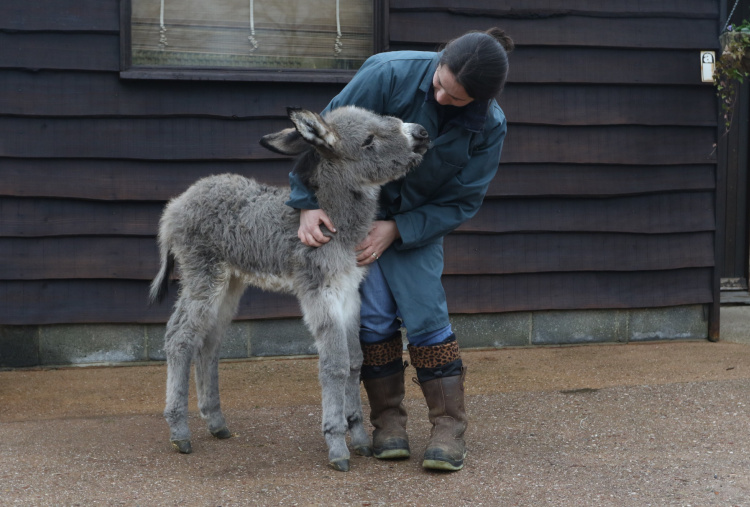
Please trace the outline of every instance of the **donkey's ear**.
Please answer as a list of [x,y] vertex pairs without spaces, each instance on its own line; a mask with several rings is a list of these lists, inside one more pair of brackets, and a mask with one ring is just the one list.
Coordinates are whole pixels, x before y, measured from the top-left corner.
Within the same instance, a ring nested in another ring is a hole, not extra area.
[[309,143],[318,148],[328,151],[333,151],[336,144],[340,139],[337,133],[331,129],[331,128],[319,114],[307,110],[296,108],[287,108],[288,114],[300,135]]
[[288,128],[279,132],[263,136],[259,142],[262,146],[274,152],[284,155],[295,156],[311,148],[308,143],[295,128]]

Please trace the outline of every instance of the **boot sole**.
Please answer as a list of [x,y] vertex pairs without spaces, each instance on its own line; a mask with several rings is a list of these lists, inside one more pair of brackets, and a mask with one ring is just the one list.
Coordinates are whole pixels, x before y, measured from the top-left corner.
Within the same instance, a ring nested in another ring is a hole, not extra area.
[[459,463],[453,463],[445,461],[437,460],[424,460],[422,466],[427,469],[438,470],[453,471],[457,471],[462,469],[464,465],[463,460]]
[[410,457],[410,449],[389,449],[378,452],[379,451],[373,451],[374,457],[378,459],[405,459]]
[[422,466],[427,469],[451,471],[457,471],[462,469],[464,465],[464,460],[467,454],[465,451],[461,459],[452,459],[446,456],[441,452],[426,452],[424,457]]

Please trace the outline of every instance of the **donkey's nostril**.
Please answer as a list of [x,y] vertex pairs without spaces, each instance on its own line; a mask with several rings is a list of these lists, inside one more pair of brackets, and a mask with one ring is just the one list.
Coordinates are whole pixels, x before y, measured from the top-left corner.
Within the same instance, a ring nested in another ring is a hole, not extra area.
[[429,136],[428,132],[422,127],[420,127],[417,131],[415,135],[415,137],[422,139],[427,139]]

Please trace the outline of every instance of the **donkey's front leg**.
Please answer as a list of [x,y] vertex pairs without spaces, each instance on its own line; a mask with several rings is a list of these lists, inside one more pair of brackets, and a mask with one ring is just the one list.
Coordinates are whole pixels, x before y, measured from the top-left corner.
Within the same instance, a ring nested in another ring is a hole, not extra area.
[[319,379],[322,390],[322,429],[329,451],[329,465],[340,471],[348,471],[350,454],[345,439],[348,425],[345,415],[345,400],[346,384],[350,371],[346,339],[346,329],[342,320],[341,299],[334,296],[329,288],[328,290],[314,291],[300,298],[300,302],[305,320],[315,339],[319,355]]
[[345,345],[345,336],[342,329],[329,332],[323,340],[324,346],[319,340],[319,378],[322,390],[322,429],[329,451],[329,464],[335,469],[341,471],[348,471],[350,454],[346,442],[346,434],[348,427],[348,423],[345,417],[345,403],[346,385],[349,374],[349,360]]
[[369,436],[364,427],[360,387],[360,376],[363,359],[362,351],[359,339],[360,313],[360,296],[358,290],[354,290],[352,296],[345,299],[344,311],[350,367],[349,374],[346,385],[345,402],[345,413],[349,428],[351,443],[354,452],[362,456],[372,456]]
[[[351,445],[355,453],[362,456],[372,456],[370,441],[368,434],[364,427],[361,401],[360,384],[361,358],[360,361],[360,367],[354,368],[350,368],[350,372],[346,384],[346,417],[349,429],[351,440]],[[358,342],[355,347],[360,347]]]

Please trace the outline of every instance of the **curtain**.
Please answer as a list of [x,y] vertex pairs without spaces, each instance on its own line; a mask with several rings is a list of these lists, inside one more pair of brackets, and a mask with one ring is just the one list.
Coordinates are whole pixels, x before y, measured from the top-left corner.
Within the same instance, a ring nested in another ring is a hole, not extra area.
[[132,62],[134,66],[157,66],[230,68],[277,69],[357,69],[373,51],[373,5],[371,0],[132,0]]

